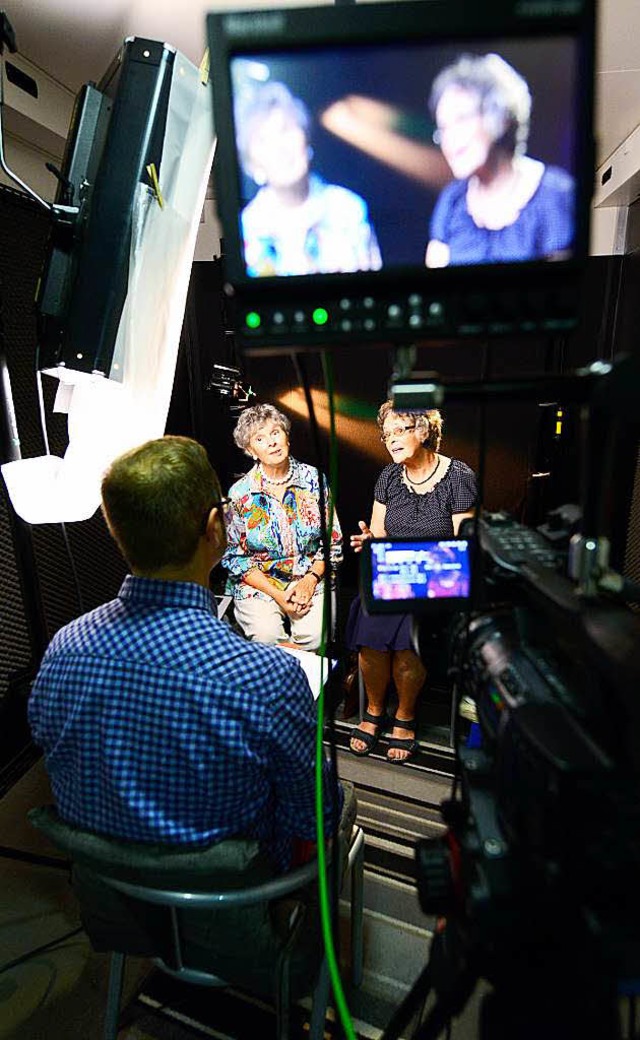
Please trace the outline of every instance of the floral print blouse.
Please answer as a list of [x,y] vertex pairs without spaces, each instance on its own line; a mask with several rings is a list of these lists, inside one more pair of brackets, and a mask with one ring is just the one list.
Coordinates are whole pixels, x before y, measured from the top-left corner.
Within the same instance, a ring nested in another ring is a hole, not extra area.
[[[229,494],[233,509],[233,519],[227,530],[228,546],[221,563],[228,571],[226,592],[238,599],[256,598],[269,599],[267,595],[243,582],[244,575],[251,569],[259,568],[280,588],[285,588],[290,582],[303,576],[316,560],[323,560],[320,519],[319,472],[316,468],[291,458],[292,474],[281,503],[270,491],[257,465],[231,487]],[[330,568],[333,580],[335,569],[342,559],[342,534],[337,516],[334,510],[330,541]],[[329,526],[329,494],[326,478],[322,476],[327,506],[327,526]]]

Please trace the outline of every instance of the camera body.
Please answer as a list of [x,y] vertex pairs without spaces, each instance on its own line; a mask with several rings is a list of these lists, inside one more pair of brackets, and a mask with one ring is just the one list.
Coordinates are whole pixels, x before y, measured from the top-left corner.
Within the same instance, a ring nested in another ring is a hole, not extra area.
[[[474,597],[451,619],[449,655],[455,698],[472,697],[479,720],[456,735],[460,789],[441,807],[448,829],[443,839],[418,843],[418,888],[423,911],[447,918],[449,955],[458,967],[475,957],[477,974],[522,995],[523,978],[535,970],[555,993],[549,978],[558,969],[569,992],[574,977],[576,995],[592,980],[599,1008],[612,1009],[616,989],[634,986],[640,971],[640,897],[637,880],[640,863],[640,756],[636,702],[640,667],[639,621],[626,607],[577,597],[574,584],[561,573],[564,561],[542,535],[498,514],[487,514],[463,525],[462,538],[469,546]],[[414,565],[434,550],[431,543],[413,544]],[[375,580],[375,563],[363,563],[363,583]],[[362,592],[369,610],[377,611],[373,587]],[[414,600],[406,599],[400,609],[415,613]]]

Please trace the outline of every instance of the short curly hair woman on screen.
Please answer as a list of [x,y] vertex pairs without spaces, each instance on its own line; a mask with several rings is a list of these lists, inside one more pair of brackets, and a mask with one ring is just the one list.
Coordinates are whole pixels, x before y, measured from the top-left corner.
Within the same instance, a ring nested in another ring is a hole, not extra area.
[[527,155],[532,99],[527,81],[497,53],[463,56],[440,72],[432,84],[429,106],[437,127],[433,140],[438,143],[454,178],[439,194],[431,219],[425,262],[427,267],[565,258],[570,255],[574,235],[575,181],[564,169],[544,163]]

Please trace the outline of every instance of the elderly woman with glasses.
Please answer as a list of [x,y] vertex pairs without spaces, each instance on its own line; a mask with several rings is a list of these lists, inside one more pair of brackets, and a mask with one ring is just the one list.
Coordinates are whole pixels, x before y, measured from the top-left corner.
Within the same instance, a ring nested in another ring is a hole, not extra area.
[[427,267],[565,258],[570,253],[574,232],[575,181],[566,171],[526,155],[532,102],[527,81],[497,53],[463,56],[439,73],[432,86],[429,106],[437,126],[434,140],[439,144],[454,178],[441,192],[432,214],[425,262]]
[[[373,537],[420,537],[432,540],[454,538],[463,519],[472,515],[477,495],[475,474],[465,463],[439,453],[443,420],[437,410],[408,414],[395,412],[390,400],[379,409],[378,420],[382,439],[392,460],[381,473],[376,484],[370,525],[360,520],[360,533],[350,538],[352,548],[359,553],[365,541]],[[346,643],[353,650],[357,650],[367,698],[367,709],[350,742],[350,750],[359,757],[370,754],[380,738],[386,721],[385,700],[389,681],[393,679],[398,697],[398,707],[388,745],[387,760],[395,765],[407,762],[417,752],[415,710],[417,698],[426,678],[426,670],[414,648],[411,620],[408,615],[365,616],[357,600],[352,606],[347,626]]]
[[[246,409],[241,415],[234,431],[234,442],[255,462],[250,471],[233,485],[229,492],[233,514],[227,529],[228,547],[221,562],[228,572],[227,593],[233,596],[235,617],[247,638],[267,643],[291,640],[301,649],[316,651],[321,645],[324,594],[327,589],[333,590],[335,570],[342,558],[342,536],[335,511],[331,523],[330,496],[326,478],[314,467],[294,459],[289,452],[290,420],[272,405],[262,404]],[[320,478],[323,483],[327,527],[330,541],[330,560],[325,562],[322,544]]]

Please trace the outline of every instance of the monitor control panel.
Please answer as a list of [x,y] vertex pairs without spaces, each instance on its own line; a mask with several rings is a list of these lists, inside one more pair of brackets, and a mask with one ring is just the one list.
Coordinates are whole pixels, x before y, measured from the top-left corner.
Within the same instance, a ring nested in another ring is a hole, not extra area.
[[576,327],[578,311],[578,292],[566,283],[556,291],[545,288],[496,289],[468,293],[409,291],[380,294],[350,292],[328,298],[321,294],[313,302],[268,297],[246,304],[240,299],[235,302],[236,330],[242,345],[251,352],[271,346],[314,347],[335,344],[350,344],[355,339],[382,343],[484,337],[563,333]]

